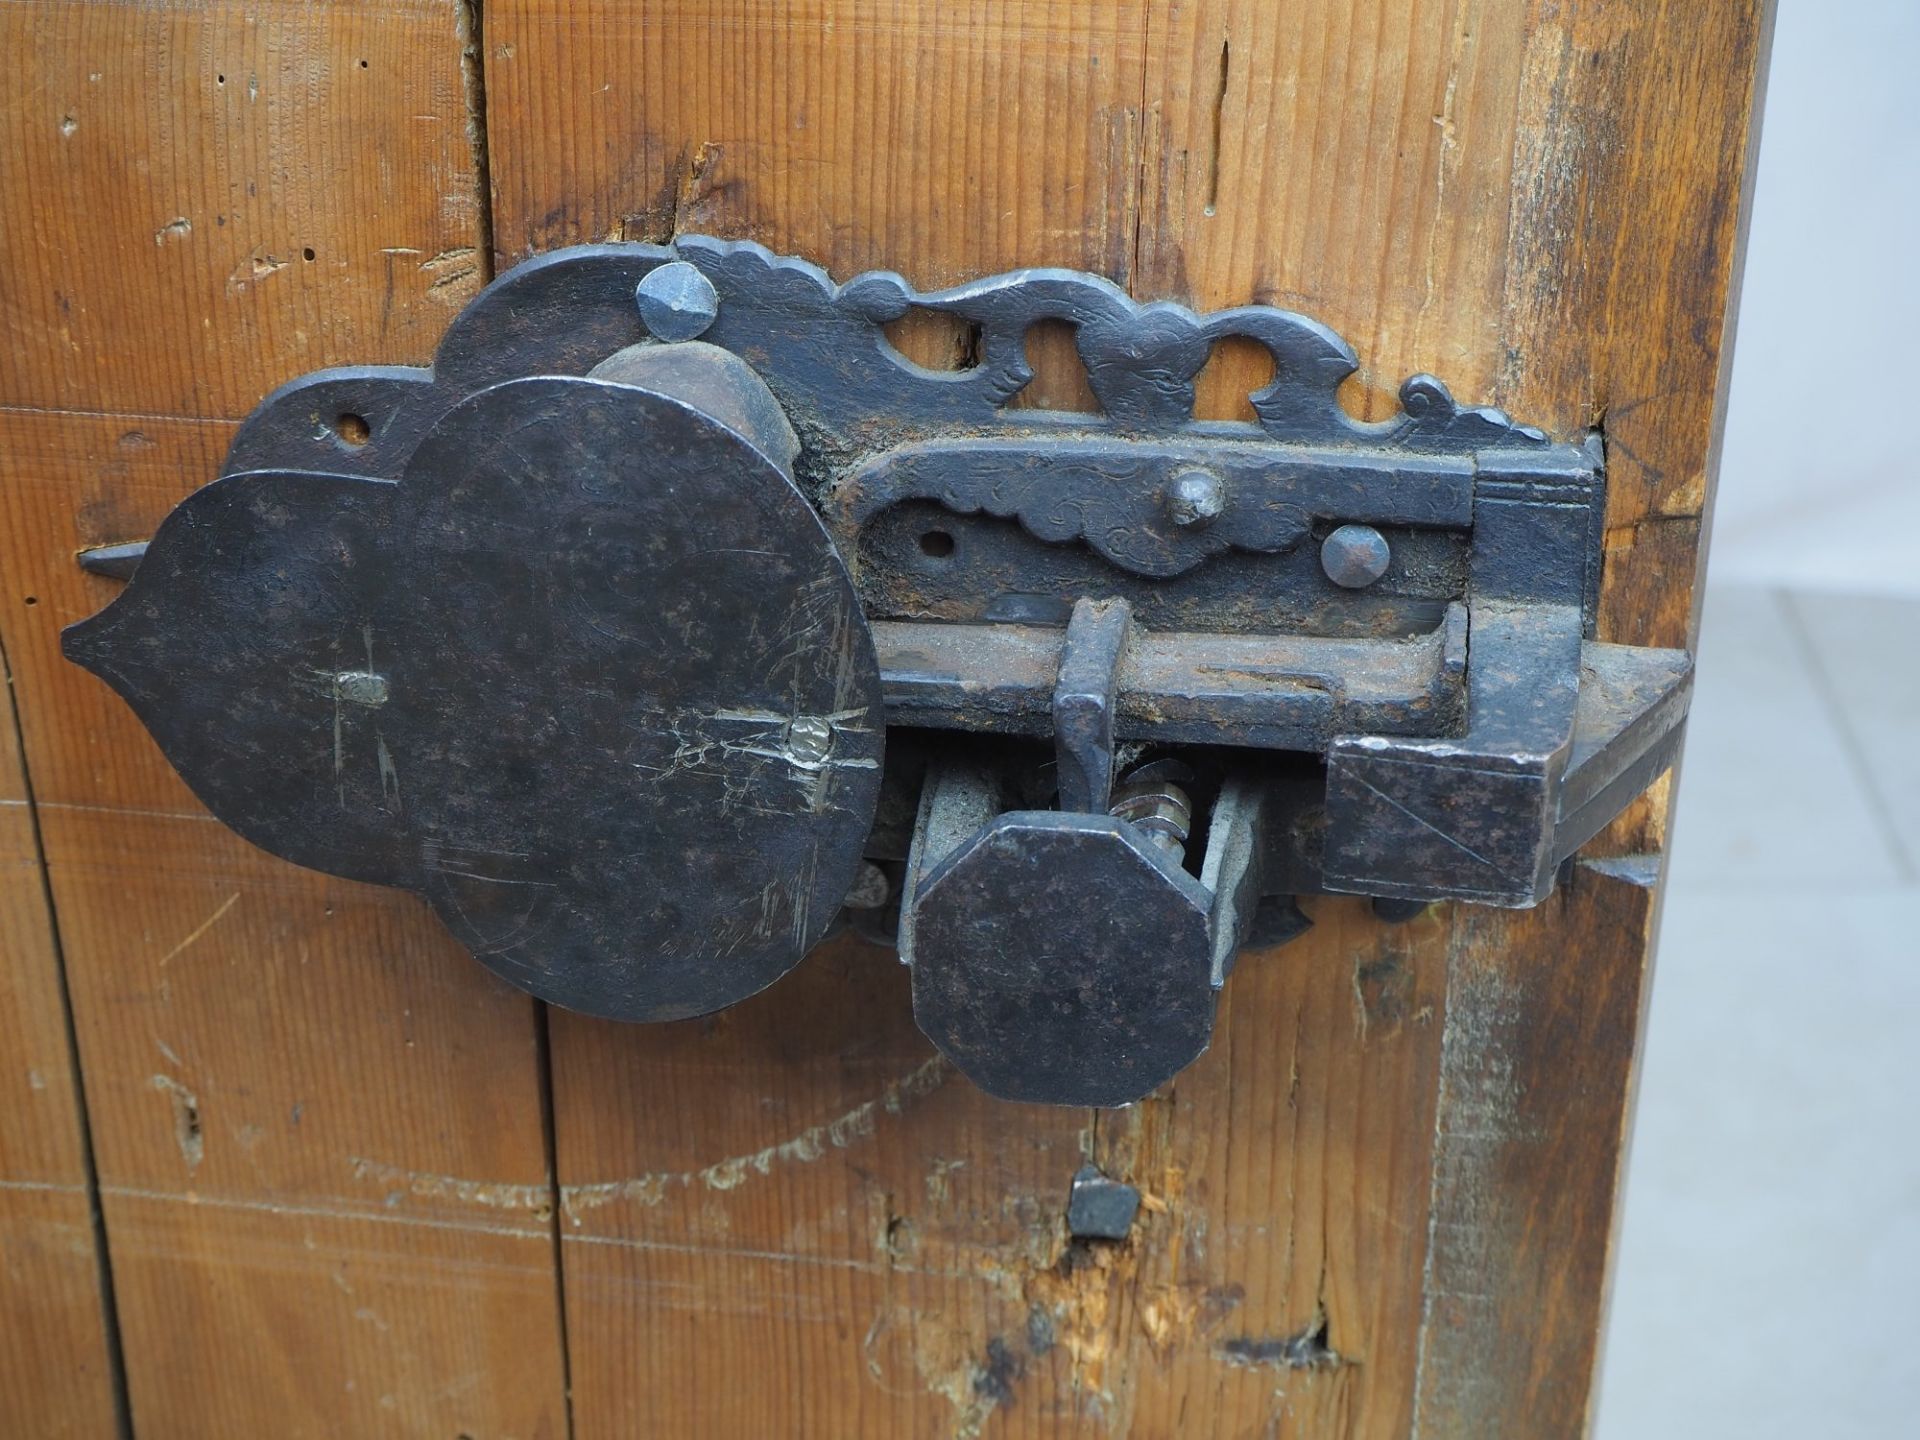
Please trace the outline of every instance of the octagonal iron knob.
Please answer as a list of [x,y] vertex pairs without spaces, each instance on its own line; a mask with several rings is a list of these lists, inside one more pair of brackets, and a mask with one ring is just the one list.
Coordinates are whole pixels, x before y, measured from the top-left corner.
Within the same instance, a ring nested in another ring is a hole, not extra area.
[[1229,780],[1210,811],[1206,852],[1197,878],[1148,828],[1117,816],[1055,811],[995,812],[1000,796],[992,774],[962,765],[937,767],[926,782],[909,858],[900,932],[901,958],[912,967],[915,1021],[957,1067],[988,1093],[1010,1100],[1104,1107],[1126,1105],[1149,1095],[1205,1051],[1211,1037],[1219,989],[1249,933],[1260,890],[1264,787]]

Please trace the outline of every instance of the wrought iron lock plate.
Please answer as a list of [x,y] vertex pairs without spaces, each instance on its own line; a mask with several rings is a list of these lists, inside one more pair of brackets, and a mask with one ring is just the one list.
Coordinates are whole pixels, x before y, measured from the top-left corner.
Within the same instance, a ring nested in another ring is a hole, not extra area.
[[[451,326],[432,366],[316,372],[271,394],[237,434],[220,477],[179,504],[149,542],[81,556],[92,569],[132,575],[126,592],[65,635],[66,652],[122,694],[211,811],[253,843],[307,867],[419,891],[475,956],[535,996],[601,1016],[658,1021],[705,1013],[752,995],[792,967],[847,912],[900,943],[922,1029],[979,1084],[1007,1098],[1112,1106],[1146,1095],[1206,1048],[1217,994],[1242,947],[1298,934],[1303,892],[1531,906],[1551,891],[1557,867],[1671,762],[1690,690],[1688,655],[1593,641],[1605,470],[1598,436],[1560,443],[1415,376],[1390,421],[1357,423],[1335,398],[1356,357],[1318,322],[1262,305],[1200,315],[1077,272],[1033,268],[926,295],[887,272],[835,284],[816,266],[746,243],[685,236],[672,246],[580,246],[521,265],[480,294]],[[1194,378],[1227,336],[1264,346],[1276,367],[1246,423],[1193,419]],[[1101,414],[1023,408],[1029,328],[1068,322]],[[972,333],[961,369],[930,371],[893,348],[886,327],[916,308],[947,314]]]

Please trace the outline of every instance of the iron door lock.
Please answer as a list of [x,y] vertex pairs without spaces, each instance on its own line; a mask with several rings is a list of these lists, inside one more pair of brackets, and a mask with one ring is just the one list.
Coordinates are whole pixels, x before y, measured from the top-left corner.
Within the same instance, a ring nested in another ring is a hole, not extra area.
[[[686,236],[671,246],[581,246],[526,263],[489,286],[452,324],[431,367],[324,370],[276,390],[241,427],[220,477],[179,504],[151,541],[82,553],[88,568],[132,577],[120,598],[65,633],[66,652],[121,693],[213,814],[263,849],[325,872],[417,890],[475,955],[517,986],[568,1008],[634,1021],[690,1017],[745,999],[790,969],[844,916],[899,943],[921,1028],[979,1085],[1006,1098],[1110,1106],[1145,1096],[1206,1048],[1217,994],[1242,948],[1299,934],[1298,894],[1369,894],[1384,911],[1448,899],[1527,907],[1550,893],[1558,867],[1672,761],[1690,689],[1688,655],[1593,641],[1605,474],[1598,436],[1560,443],[1415,376],[1390,421],[1356,422],[1335,396],[1356,357],[1318,322],[1262,305],[1200,315],[1077,272],[1033,268],[926,295],[887,272],[835,284],[816,266],[745,243]],[[1194,383],[1216,342],[1234,336],[1266,349],[1275,366],[1246,423],[1194,419]],[[1021,407],[1030,327],[1071,324],[1098,415]],[[946,315],[965,335],[957,369],[928,370],[894,348],[887,327],[916,309]]]

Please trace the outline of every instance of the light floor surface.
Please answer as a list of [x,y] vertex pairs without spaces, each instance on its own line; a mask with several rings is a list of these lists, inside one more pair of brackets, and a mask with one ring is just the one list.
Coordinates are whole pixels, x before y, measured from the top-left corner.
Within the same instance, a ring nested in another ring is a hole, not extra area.
[[1711,586],[1706,597],[1697,688],[1681,774],[1596,1428],[1598,1439],[1901,1440],[1920,1435],[1920,755],[1920,601]]

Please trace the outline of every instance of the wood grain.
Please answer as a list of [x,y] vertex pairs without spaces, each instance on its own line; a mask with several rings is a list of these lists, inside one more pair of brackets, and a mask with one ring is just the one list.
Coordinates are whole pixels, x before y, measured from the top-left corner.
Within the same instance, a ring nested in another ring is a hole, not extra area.
[[[1651,910],[1644,887],[1585,871],[1568,898],[1518,920],[1442,910],[1399,932],[1329,901],[1311,938],[1245,965],[1230,987],[1215,1051],[1154,1101],[1086,1125],[1084,1144],[1157,1202],[1131,1241],[1085,1265],[1057,1230],[1072,1131],[1044,1111],[976,1110],[956,1077],[896,1114],[886,1101],[918,1055],[897,976],[838,951],[696,1038],[640,1036],[562,1019],[554,1027],[554,1089],[562,1181],[700,1173],[718,1157],[773,1156],[724,1195],[681,1182],[567,1220],[565,1256],[580,1433],[616,1434],[636,1404],[681,1423],[712,1393],[690,1378],[744,1347],[768,1363],[728,1374],[724,1402],[743,1427],[779,1429],[799,1416],[851,1433],[1171,1433],[1350,1435],[1579,1434],[1599,1321],[1611,1204]],[[1422,369],[1566,435],[1598,423],[1662,471],[1651,485],[1623,449],[1612,501],[1607,633],[1648,644],[1683,638],[1736,244],[1764,5],[1699,14],[1653,0],[1559,4],[1202,0],[1131,6],[673,3],[506,0],[488,7],[487,82],[500,259],[579,239],[741,233],[847,272],[881,264],[930,285],[1023,263],[1085,264],[1150,297],[1217,306],[1252,298],[1305,309],[1345,333],[1362,357],[1348,403],[1369,417],[1389,413],[1400,379]],[[976,1131],[998,1124],[990,1187],[1015,1207],[982,1227],[976,1200],[914,1191],[913,1169],[983,1162]],[[1246,348],[1216,356],[1202,388],[1207,413],[1237,414],[1265,371]],[[852,1388],[807,1377],[861,1377],[860,1352],[903,1330],[921,1338],[913,1385],[884,1363]],[[794,1141],[878,1099],[875,1126],[793,1164]],[[1610,834],[1614,852],[1658,851],[1659,796]],[[1036,348],[1050,396],[1078,394],[1069,349],[1055,336]],[[933,1272],[907,1281],[875,1238],[875,1211]],[[621,1369],[648,1333],[686,1337],[637,1384]],[[1487,1111],[1488,1067],[1542,1108]],[[791,1327],[736,1299],[741,1286],[775,1286]],[[1008,1327],[1015,1297],[1037,1305],[1037,1347]],[[1571,1026],[1594,1048],[1572,1072],[1557,1045]],[[1570,991],[1557,978],[1573,954],[1589,967]],[[964,1278],[984,1271],[1000,1284],[999,1304]]]
[[1605,432],[1609,467],[1608,533],[1601,620],[1602,637],[1635,644],[1686,645],[1697,623],[1696,576],[1719,451],[1763,82],[1774,14],[1768,0],[1705,9],[1644,0],[1638,4],[1534,5],[1519,99],[1521,122],[1504,297],[1505,327],[1531,343],[1507,356],[1497,393],[1501,402],[1562,426],[1595,425]]
[[291,0],[133,5],[0,0],[0,47],[33,59],[1,80],[9,263],[0,278],[0,405],[184,416],[244,417],[271,386],[325,364],[424,362],[447,321],[483,282],[476,246],[481,219],[452,0],[384,0],[365,6],[311,7]]
[[[1399,382],[1422,369],[1441,376],[1463,400],[1487,399],[1508,341],[1500,303],[1526,17],[1499,0],[1404,0],[1366,7],[1335,0],[1276,7],[1251,0],[1194,0],[1156,7],[1150,29],[1137,293],[1214,308],[1254,300],[1302,310],[1341,333],[1359,354],[1360,371],[1349,385],[1349,405],[1372,419],[1395,411]],[[1265,376],[1245,356],[1215,379],[1218,386],[1259,384]]]
[[[1145,0],[809,0],[779,6],[754,0],[515,0],[486,8],[486,73],[496,241],[502,261],[589,239],[659,240],[684,231],[747,235],[782,251],[802,252],[840,274],[895,263],[925,289],[1016,263],[1075,265],[1125,277],[1135,232]],[[1044,163],[1033,163],[1036,136],[1045,136]]]
[[[1603,633],[1647,644],[1682,642],[1714,448],[1767,7],[1654,0],[951,0],[491,0],[483,18],[446,0],[133,6],[0,2],[0,37],[36,61],[0,79],[7,264],[0,283],[0,617],[72,995],[139,1434],[635,1434],[1570,1436],[1586,1424],[1667,787],[1618,823],[1553,903],[1525,916],[1446,908],[1389,929],[1352,901],[1317,902],[1309,938],[1240,962],[1211,1053],[1158,1097],[1112,1116],[1002,1105],[977,1095],[918,1036],[892,956],[847,938],[750,1003],[700,1022],[640,1029],[551,1017],[552,1136],[543,1133],[537,1014],[458,954],[416,900],[300,872],[250,850],[208,820],[107,690],[58,658],[56,632],[111,593],[71,564],[79,546],[141,535],[213,470],[237,418],[273,383],[325,363],[419,361],[490,264],[583,239],[745,234],[845,273],[886,265],[929,287],[1027,263],[1092,268],[1148,298],[1289,304],[1333,324],[1362,356],[1349,404],[1377,416],[1416,369],[1564,434],[1603,424],[1612,468]],[[34,1403],[84,1433],[112,1392],[86,1338],[101,1335],[71,1084],[0,1097],[0,1213],[8,1268],[65,1299],[34,1307],[35,1343],[95,1366],[62,1388],[30,1349],[1,1360],[0,1384],[33,1378]],[[23,785],[0,792],[7,1017],[43,1078],[60,1066],[65,1033]],[[1072,1244],[1063,1230],[1067,1178],[1088,1155],[1143,1187],[1143,1218],[1122,1245]],[[1203,410],[1236,415],[1265,372],[1248,346],[1224,346],[1205,376]],[[1088,404],[1066,334],[1033,342],[1049,403]],[[553,1265],[558,1227],[569,1347],[562,1356]],[[493,205],[481,206],[481,114]]]
[[217,473],[234,427],[228,422],[0,410],[0,613],[0,622],[16,672],[22,730],[39,800],[45,804],[116,808],[180,815],[205,814],[123,701],[59,653],[60,630],[111,602],[121,585],[83,572],[73,559],[80,548],[150,535],[173,504]]
[[6,1427],[26,1436],[89,1437],[112,1434],[116,1424],[115,1384],[102,1260],[97,1242],[93,1191],[57,949],[8,685],[0,700],[0,1058],[0,1336],[0,1397],[5,1397]]
[[1405,1435],[1420,1308],[1424,1238],[1408,1221],[1425,1206],[1445,984],[1445,923],[1434,912],[1405,927],[1381,927],[1358,900],[1310,901],[1315,930],[1281,951],[1243,954],[1227,989],[1212,1050],[1157,1098],[1098,1120],[1102,1168],[1132,1177],[1164,1201],[1120,1257],[1113,1376],[1130,1393],[1123,1434],[1178,1434],[1195,1415],[1224,1435]]
[[[1646,973],[1658,865],[1638,856],[1626,862],[1581,862],[1555,896],[1534,912],[1459,911],[1448,973],[1449,1003],[1441,1073],[1415,1435],[1429,1437],[1575,1436],[1586,1430],[1597,1363],[1618,1178]],[[1569,935],[1578,936],[1577,965],[1565,964]]]
[[910,1023],[904,973],[891,953],[846,940],[819,951],[775,989],[709,1020],[642,1029],[553,1015],[554,1081],[575,1421],[581,1435],[627,1433],[636,1415],[653,1415],[662,1433],[782,1433],[815,1416],[821,1433],[935,1434],[977,1423],[996,1407],[994,1365],[1066,1368],[1068,1352],[1033,1357],[1027,1336],[1061,1250],[1064,1186],[1088,1143],[1084,1112],[1022,1110],[1011,1136],[1006,1112],[956,1077]]
[[[1500,401],[1558,426],[1595,425],[1605,432],[1609,470],[1608,523],[1600,623],[1602,638],[1649,645],[1690,645],[1696,632],[1705,517],[1716,473],[1773,6],[1758,3],[1706,8],[1658,4],[1536,5],[1529,15],[1503,308],[1512,344],[1500,375]],[[1526,916],[1460,912],[1453,951],[1416,1435],[1425,1439],[1584,1434],[1590,1420],[1635,1066],[1640,1052],[1672,780],[1658,784],[1590,847],[1565,894]]]
[[108,1189],[109,1223],[126,1332],[138,1338],[148,1371],[135,1370],[133,1408],[140,1436],[280,1436],[319,1440],[348,1436],[503,1436],[562,1440],[567,1428],[557,1392],[551,1242],[546,1226],[509,1214],[492,1226],[360,1213],[341,1215],[318,1206],[181,1198]]
[[73,565],[78,547],[148,534],[172,503],[213,476],[236,417],[278,381],[328,363],[419,361],[486,272],[485,227],[461,54],[463,12],[442,0],[340,8],[288,4],[0,5],[0,36],[35,63],[7,73],[1,186],[11,243],[0,290],[0,634],[10,659],[71,989],[137,1434],[564,1435],[565,1403],[539,1038],[534,1007],[461,955],[418,901],[301,872],[252,850],[206,817],[123,706],[58,654],[58,631],[113,593]]
[[[559,1433],[563,1412],[548,1182],[530,1001],[479,973],[416,899],[300,871],[255,851],[208,818],[49,804],[40,807],[49,869],[69,965],[135,1422],[141,1434],[203,1434],[202,1412],[228,1417],[230,1433],[450,1433],[494,1426],[509,1434]],[[272,1361],[234,1368],[203,1343],[253,1332]]]

